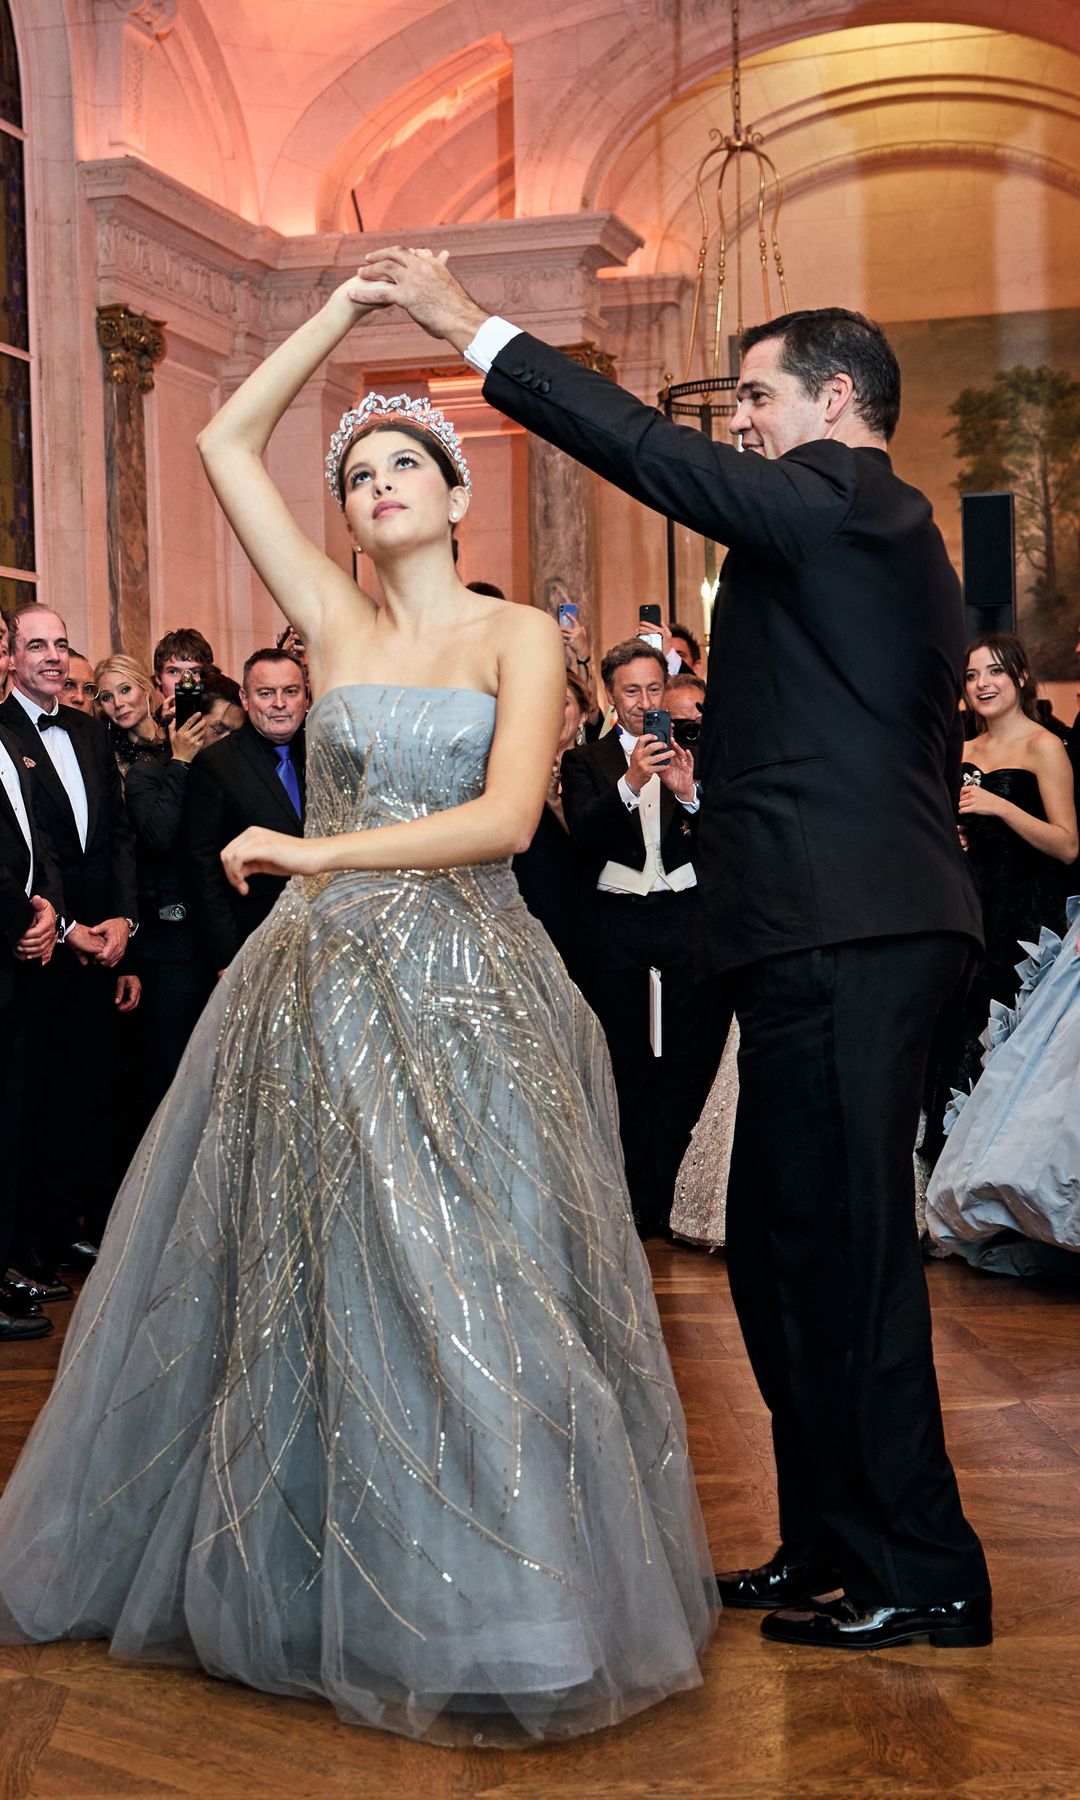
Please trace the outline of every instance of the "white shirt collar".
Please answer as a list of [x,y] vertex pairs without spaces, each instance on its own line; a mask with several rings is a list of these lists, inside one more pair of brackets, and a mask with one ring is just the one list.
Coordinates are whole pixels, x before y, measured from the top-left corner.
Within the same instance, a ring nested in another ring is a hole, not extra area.
[[35,724],[42,714],[51,717],[55,716],[59,710],[59,700],[55,697],[51,708],[44,707],[26,695],[17,685],[13,685],[12,693]]

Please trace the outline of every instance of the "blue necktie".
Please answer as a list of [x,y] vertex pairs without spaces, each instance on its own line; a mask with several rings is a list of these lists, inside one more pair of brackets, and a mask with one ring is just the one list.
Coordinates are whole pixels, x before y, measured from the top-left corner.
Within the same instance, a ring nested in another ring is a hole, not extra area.
[[296,813],[297,817],[301,817],[301,798],[296,770],[291,758],[291,749],[289,744],[280,744],[274,747],[278,762],[277,773]]

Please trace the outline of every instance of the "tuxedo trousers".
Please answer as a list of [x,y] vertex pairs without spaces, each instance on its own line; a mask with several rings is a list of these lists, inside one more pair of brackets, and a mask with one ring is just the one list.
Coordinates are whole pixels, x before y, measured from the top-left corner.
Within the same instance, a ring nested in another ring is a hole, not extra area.
[[[679,1165],[708,1093],[723,1047],[724,1027],[707,1003],[707,991],[698,976],[695,954],[696,889],[681,892],[661,891],[641,897],[597,891],[592,904],[588,932],[588,979],[583,991],[599,1017],[607,1039],[618,1100],[620,1129],[627,1183],[636,1222],[642,1237],[663,1232],[667,1228]],[[662,991],[662,1055],[655,1057],[649,1041],[650,969],[660,971]]]
[[[15,1259],[19,1160],[21,1151],[19,1124],[22,1116],[25,1038],[24,1023],[14,979],[7,982],[8,995],[0,1004],[0,1118],[4,1123],[5,1145],[0,1162],[0,1280]],[[0,953],[10,955],[5,945]]]
[[26,1025],[26,1071],[16,1255],[55,1268],[73,1242],[87,1235],[99,1241],[116,1191],[114,1160],[115,1008],[116,971],[80,963],[70,946],[58,946],[47,966],[27,965],[21,972]]
[[783,1542],[831,1558],[849,1595],[866,1604],[911,1605],[983,1595],[990,1585],[981,1546],[964,1515],[945,1443],[933,1356],[929,1300],[916,1225],[912,1158],[928,1051],[939,1011],[970,977],[975,946],[958,934],[938,933],[857,941],[777,955],[734,971],[732,993],[740,1027],[739,1096],[728,1197],[727,1256],[733,1297],[755,1376],[771,1413]]

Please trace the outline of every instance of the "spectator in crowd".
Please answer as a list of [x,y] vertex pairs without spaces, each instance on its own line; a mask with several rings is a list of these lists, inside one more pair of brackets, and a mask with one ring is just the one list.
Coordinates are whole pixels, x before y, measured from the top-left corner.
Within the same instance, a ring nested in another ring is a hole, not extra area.
[[[567,825],[586,862],[592,894],[588,922],[589,997],[606,1031],[617,1092],[626,1171],[636,1222],[642,1235],[667,1234],[676,1173],[715,1071],[726,1022],[707,1018],[692,959],[696,877],[693,858],[699,801],[692,754],[674,742],[670,749],[643,728],[645,710],[662,708],[669,669],[664,655],[636,638],[610,649],[601,663],[602,680],[617,715],[616,730],[592,744],[568,750],[562,762],[563,805]],[[650,1034],[651,969],[660,972],[662,1053],[655,1056]]]
[[244,727],[245,718],[239,684],[214,668],[206,677],[199,707],[206,721],[204,748],[216,743]]
[[155,647],[153,655],[153,676],[163,699],[158,715],[165,725],[172,719],[176,683],[186,674],[194,675],[200,682],[216,665],[213,649],[201,632],[191,627],[177,629],[165,634]]
[[275,647],[256,651],[245,664],[241,695],[246,720],[240,731],[204,751],[193,764],[186,786],[183,822],[183,845],[190,862],[189,885],[196,924],[213,971],[221,975],[251,931],[266,917],[286,883],[280,876],[252,875],[245,896],[230,885],[221,866],[220,851],[251,824],[303,836],[305,778],[303,722],[307,707],[307,685],[299,658]]
[[0,1117],[4,1122],[3,1170],[0,1180],[0,1344],[48,1335],[53,1326],[42,1310],[40,1292],[10,1271],[15,1255],[21,1143],[18,1125],[23,1109],[25,1057],[25,997],[22,965],[47,964],[53,953],[62,903],[57,869],[47,844],[36,824],[33,799],[33,771],[27,768],[17,739],[0,724],[0,1047]]
[[1043,924],[1059,934],[1065,926],[1066,870],[1077,856],[1078,836],[1072,774],[1066,749],[1039,719],[1035,680],[1024,645],[1014,634],[981,635],[969,646],[964,684],[965,701],[977,724],[977,734],[966,743],[959,803],[960,832],[982,904],[985,953],[965,999],[940,1023],[930,1063],[922,1155],[933,1162],[942,1147],[942,1118],[953,1088],[967,1090],[981,1073],[984,1034],[993,1000],[1012,1006],[1019,984],[1020,941],[1037,942]]
[[20,1216],[19,1266],[49,1289],[66,1291],[57,1274],[63,1261],[90,1259],[112,1202],[111,1157],[104,1153],[83,1158],[74,1177],[69,1159],[41,1154],[56,1139],[56,1095],[60,1095],[73,1140],[102,1147],[112,1144],[111,1034],[114,1010],[126,1010],[137,1001],[137,977],[120,968],[138,921],[134,841],[123,805],[119,775],[102,723],[58,703],[69,666],[66,628],[60,616],[36,602],[18,610],[13,621],[14,690],[0,708],[0,718],[34,776],[37,818],[56,855],[64,901],[64,945],[46,966],[34,966],[28,996],[28,1066],[46,1074],[29,1084],[22,1122],[24,1168],[35,1171]]
[[[664,706],[671,714],[673,721],[684,723],[700,724],[706,691],[705,681],[691,673],[680,673],[669,677],[665,689]],[[695,736],[676,732],[676,738],[685,745],[697,740]]]
[[0,612],[0,702],[7,698],[11,686],[10,657],[10,633],[7,615]]
[[94,717],[97,691],[93,668],[88,659],[76,650],[69,650],[69,670],[60,696],[62,704],[73,708]]
[[561,765],[565,751],[582,741],[589,705],[589,694],[576,677],[568,673],[563,727],[555,754],[545,805],[529,848],[514,857],[512,866],[527,908],[540,920],[577,985],[587,993],[587,960],[582,934],[582,888],[584,868],[580,849],[568,833],[563,812],[561,789]]
[[686,627],[673,621],[668,628],[670,647],[677,653],[681,666],[677,673],[690,673],[700,676],[701,671],[702,651],[699,639]]
[[[93,677],[97,690],[97,705],[107,724],[109,741],[122,774],[136,762],[162,762],[168,755],[168,733],[154,717],[153,708],[155,693],[153,677],[132,658],[122,653],[114,653],[97,665]],[[201,747],[201,740],[192,752]]]

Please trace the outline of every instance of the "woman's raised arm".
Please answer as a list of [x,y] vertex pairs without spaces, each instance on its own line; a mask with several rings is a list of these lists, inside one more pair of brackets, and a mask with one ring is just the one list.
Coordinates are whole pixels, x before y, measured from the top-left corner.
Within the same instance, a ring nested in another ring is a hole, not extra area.
[[[198,447],[214,492],[253,566],[289,620],[306,642],[317,646],[326,605],[339,598],[355,606],[358,593],[352,578],[304,535],[269,476],[262,459],[273,430],[296,395],[342,339],[372,308],[351,300],[347,281],[331,295],[327,303],[254,370],[198,436]],[[324,474],[320,466],[311,470],[312,483],[321,482]]]

